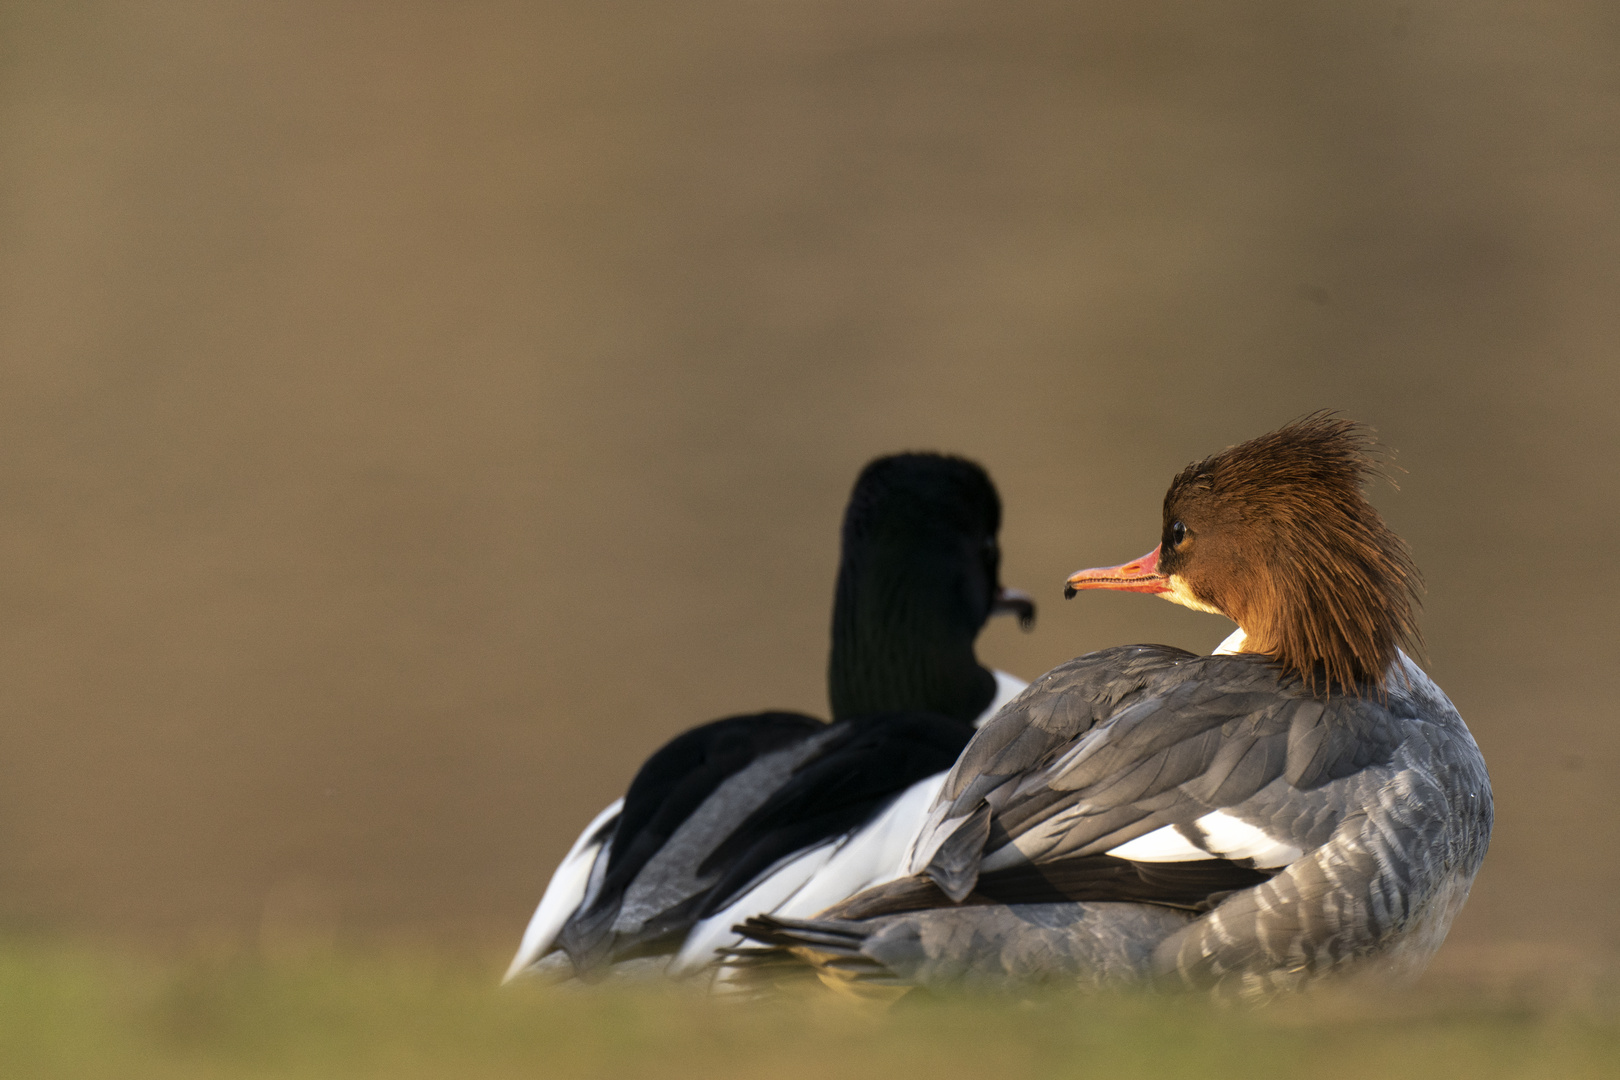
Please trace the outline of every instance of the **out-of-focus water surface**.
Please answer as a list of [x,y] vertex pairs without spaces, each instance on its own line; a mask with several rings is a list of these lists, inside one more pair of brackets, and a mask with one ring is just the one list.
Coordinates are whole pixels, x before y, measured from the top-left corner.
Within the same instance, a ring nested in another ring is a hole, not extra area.
[[252,941],[288,932],[513,944],[557,857],[652,748],[685,726],[729,712],[776,706],[824,712],[823,671],[839,512],[856,469],[875,453],[943,448],[981,459],[1006,500],[1004,577],[1043,601],[1036,633],[993,624],[981,655],[1027,678],[1092,647],[1146,640],[1209,649],[1228,624],[1135,595],[1059,597],[1066,573],[1150,549],[1165,483],[1185,462],[1324,406],[1373,423],[1407,473],[1375,497],[1427,574],[1428,667],[1469,720],[1491,764],[1499,803],[1496,841],[1449,951],[1589,955],[1620,949],[1615,629],[1620,313],[1620,15],[1600,3],[1149,4],[864,0],[222,5],[13,0],[0,20],[0,925],[160,939],[197,934]]

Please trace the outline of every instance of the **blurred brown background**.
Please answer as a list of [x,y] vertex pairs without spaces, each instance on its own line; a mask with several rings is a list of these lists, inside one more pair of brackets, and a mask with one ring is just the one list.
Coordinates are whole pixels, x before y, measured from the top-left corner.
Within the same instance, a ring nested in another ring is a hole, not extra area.
[[1007,502],[1004,577],[1043,600],[1037,633],[994,624],[980,653],[1025,678],[1094,647],[1147,639],[1209,649],[1225,623],[1133,595],[1059,599],[1066,573],[1151,548],[1164,485],[1185,462],[1325,405],[1375,424],[1409,474],[1375,496],[1427,572],[1428,666],[1474,726],[1498,785],[1497,840],[1454,939],[1463,950],[1527,943],[1593,952],[1620,948],[1620,748],[1614,626],[1620,311],[1620,13],[1599,2],[1166,3],[768,0],[511,3],[7,2],[0,25],[0,927],[171,941],[202,933],[250,942],[287,921],[325,925],[344,941],[406,936],[497,951],[512,947],[557,857],[648,751],[683,727],[728,712],[778,705],[824,712],[823,669],[839,513],[856,469],[873,454],[905,448],[947,448],[984,461]]

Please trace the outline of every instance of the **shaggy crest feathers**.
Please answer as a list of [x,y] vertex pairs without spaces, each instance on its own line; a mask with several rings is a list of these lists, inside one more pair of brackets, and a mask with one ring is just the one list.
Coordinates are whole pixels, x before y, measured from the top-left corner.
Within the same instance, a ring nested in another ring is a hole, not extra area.
[[1253,536],[1247,550],[1248,580],[1235,583],[1239,593],[1218,606],[1248,631],[1251,650],[1270,654],[1314,691],[1336,687],[1353,693],[1365,685],[1380,693],[1399,648],[1416,649],[1421,641],[1414,613],[1422,580],[1406,546],[1365,498],[1363,486],[1374,477],[1385,477],[1370,428],[1320,410],[1276,430],[1191,464],[1173,480],[1163,504],[1166,537],[1174,521],[1206,506],[1221,529]]

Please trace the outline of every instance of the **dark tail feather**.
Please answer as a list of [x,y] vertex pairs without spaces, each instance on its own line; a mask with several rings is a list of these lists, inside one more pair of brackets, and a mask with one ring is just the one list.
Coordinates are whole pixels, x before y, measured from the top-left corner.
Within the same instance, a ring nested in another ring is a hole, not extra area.
[[761,944],[786,949],[809,948],[821,952],[858,954],[859,947],[867,935],[867,928],[858,923],[839,920],[806,920],[782,919],[769,915],[758,915],[750,918],[743,923],[733,927],[733,931]]
[[730,982],[740,990],[757,994],[803,985],[806,975],[815,974],[825,986],[861,997],[890,1001],[910,990],[885,966],[860,951],[871,928],[865,923],[841,920],[793,920],[760,914],[732,928],[758,945],[724,950],[726,967],[731,971]]

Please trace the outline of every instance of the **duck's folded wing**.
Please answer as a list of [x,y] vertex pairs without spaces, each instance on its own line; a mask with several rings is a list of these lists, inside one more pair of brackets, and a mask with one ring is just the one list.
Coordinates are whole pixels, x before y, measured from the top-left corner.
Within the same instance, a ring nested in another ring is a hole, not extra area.
[[945,717],[927,713],[888,713],[841,722],[839,733],[796,769],[791,779],[745,820],[705,861],[700,872],[719,874],[702,914],[715,914],[785,860],[806,849],[845,836],[876,818],[884,807],[921,780],[949,769],[969,740],[971,728]]
[[1133,646],[1105,650],[1072,660],[1038,678],[982,725],[953,768],[907,856],[909,871],[916,873],[927,867],[941,844],[965,825],[969,834],[985,826],[984,814],[969,823],[985,804],[985,796],[1030,770],[1035,769],[1126,702],[1140,695],[1149,675],[1194,654],[1163,646]]
[[[980,872],[1104,855],[1146,863],[1225,858],[1261,868],[1279,866],[1299,855],[1307,833],[1324,839],[1322,821],[1309,820],[1296,795],[1389,759],[1402,738],[1386,708],[1355,698],[1318,699],[1279,691],[1277,672],[1257,657],[1198,657],[1160,649],[1155,657],[1138,650],[1112,650],[1082,658],[1045,676],[981,733],[947,781],[930,834],[919,839],[913,863],[955,901],[971,894]],[[1134,671],[1116,661],[1122,651]]]
[[771,712],[720,719],[681,734],[645,761],[629,787],[610,843],[594,870],[583,897],[553,937],[582,971],[612,958],[617,936],[637,937],[648,922],[681,905],[691,906],[712,882],[698,879],[696,867],[727,834],[780,785],[809,744],[828,727],[814,718],[793,713]]
[[767,913],[788,917],[809,917],[860,892],[891,881],[904,874],[904,856],[917,829],[944,780],[946,773],[942,770],[911,785],[849,835],[823,841],[779,863],[722,908],[694,925],[668,973],[675,975],[689,975],[716,962],[719,953],[743,942],[733,927],[753,916]]
[[1004,671],[993,669],[991,673],[995,679],[996,687],[995,695],[991,702],[972,723],[975,728],[980,728],[997,714],[1002,708],[1025,690],[1029,684],[1025,681]]
[[608,864],[609,886],[633,879],[684,822],[728,779],[764,755],[796,743],[827,728],[822,722],[797,713],[769,712],[716,720],[680,735],[651,756],[634,777],[624,800],[624,812]]

